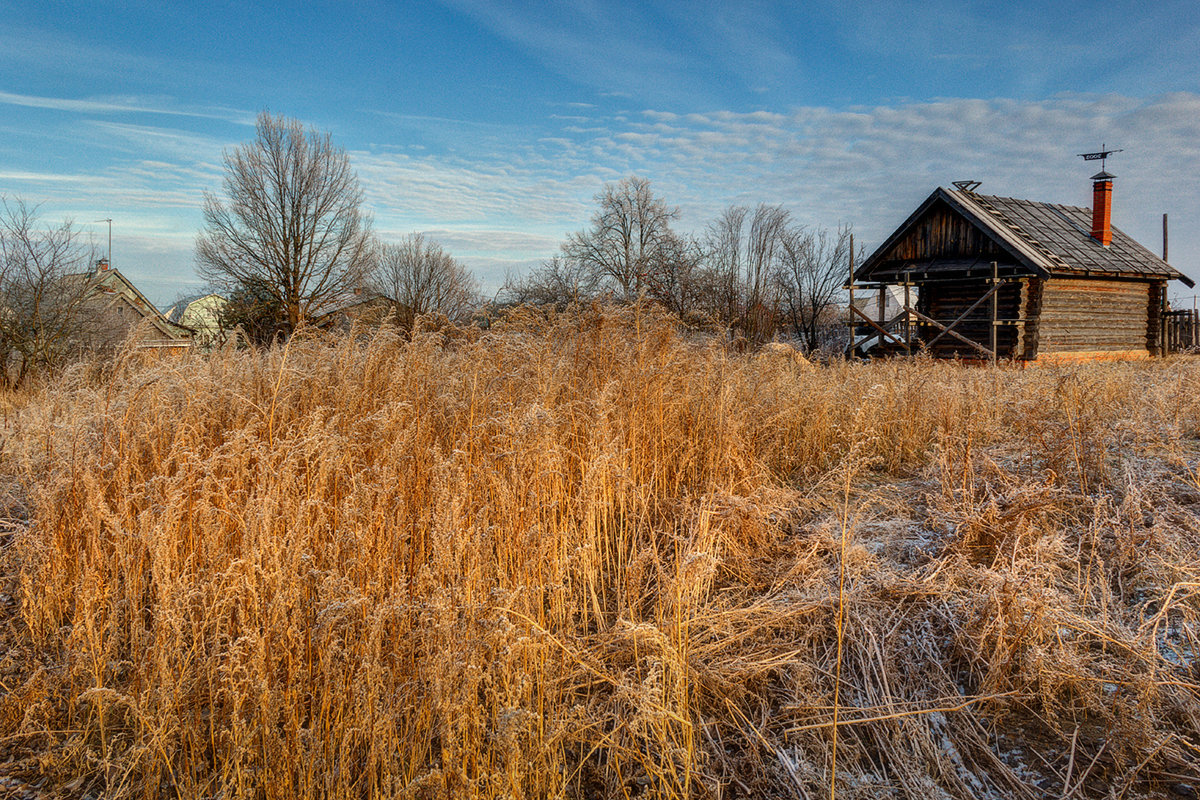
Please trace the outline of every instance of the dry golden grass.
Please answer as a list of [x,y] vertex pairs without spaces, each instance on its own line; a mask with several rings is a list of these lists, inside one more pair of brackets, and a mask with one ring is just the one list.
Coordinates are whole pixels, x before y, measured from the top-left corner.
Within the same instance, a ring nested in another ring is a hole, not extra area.
[[[80,368],[29,400],[9,400],[3,464],[11,482],[1,565],[11,585],[0,674],[0,771],[61,796],[228,798],[815,797],[1082,797],[1161,792],[1196,779],[1200,751],[1200,362],[1183,360],[1016,371],[918,361],[818,367],[687,340],[653,311],[591,309],[562,317],[516,316],[487,332],[450,330],[400,337],[295,338],[287,348],[145,363],[132,353],[108,371]],[[836,695],[837,780],[830,777]],[[844,585],[839,648],[839,569]]]

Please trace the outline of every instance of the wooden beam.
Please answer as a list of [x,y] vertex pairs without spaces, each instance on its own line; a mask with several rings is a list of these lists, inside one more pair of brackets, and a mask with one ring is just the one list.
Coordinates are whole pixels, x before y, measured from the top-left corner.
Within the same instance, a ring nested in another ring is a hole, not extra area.
[[[850,232],[849,273],[849,280],[848,284],[849,300],[848,306],[852,311],[854,308],[854,271],[855,267],[854,248],[854,234]],[[852,314],[848,314],[847,323],[850,335],[849,350],[850,358],[853,360],[855,344],[855,323]]]
[[[999,295],[998,291],[992,291],[991,314],[992,319],[991,330],[991,340],[992,360],[994,366],[998,355],[997,334],[998,306]],[[998,274],[998,266],[996,260],[991,263],[992,271],[992,281],[993,289],[997,290],[1000,284]]]
[[911,355],[912,333],[912,327],[908,312],[911,303],[910,298],[911,274],[906,271],[904,286],[904,331],[905,345],[907,353]]
[[963,337],[952,330],[979,306],[999,290],[1001,284],[997,283],[993,286],[969,307],[947,327],[941,323],[912,310],[913,314],[926,321],[942,329],[942,333],[938,335],[926,345],[931,348],[942,336],[949,334],[970,344],[986,351],[985,347]]
[[903,345],[903,341],[882,327],[874,320],[859,309],[851,307],[851,310],[879,332],[883,336],[888,338],[898,344]]
[[915,310],[910,310],[912,314],[919,319],[942,329],[942,333],[938,334],[927,346],[931,347],[933,343],[940,339],[943,335],[949,335],[977,349],[989,357],[994,353],[986,347],[963,336],[952,329],[954,324],[961,320],[961,317],[949,327],[938,321],[926,316]]

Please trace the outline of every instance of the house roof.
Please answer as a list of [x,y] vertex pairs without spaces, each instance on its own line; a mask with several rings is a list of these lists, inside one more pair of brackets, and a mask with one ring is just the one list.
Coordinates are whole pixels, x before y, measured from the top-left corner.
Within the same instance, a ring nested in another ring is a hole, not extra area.
[[1092,211],[1088,208],[977,194],[969,191],[939,187],[863,264],[855,277],[865,277],[871,274],[883,258],[935,202],[945,202],[969,220],[1032,272],[1045,277],[1070,274],[1109,275],[1116,277],[1157,277],[1180,280],[1190,287],[1195,283],[1116,227],[1112,228],[1112,242],[1107,248],[1091,237]]
[[193,303],[211,297],[218,297],[223,299],[221,295],[213,292],[208,292],[189,295],[181,298],[163,313],[168,320],[173,323],[180,324],[184,315]]
[[[121,302],[136,310],[140,315],[149,320],[163,334],[172,338],[185,338],[193,332],[191,328],[170,320],[141,293],[127,277],[114,268],[83,273],[75,273],[64,276],[62,280],[85,281],[91,284],[94,298],[102,299],[106,295],[111,297],[114,302]],[[112,285],[117,284],[122,288],[117,288]]]

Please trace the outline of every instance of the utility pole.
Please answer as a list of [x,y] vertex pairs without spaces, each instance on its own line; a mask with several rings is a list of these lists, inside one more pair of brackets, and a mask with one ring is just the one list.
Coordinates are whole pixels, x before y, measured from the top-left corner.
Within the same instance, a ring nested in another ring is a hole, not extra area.
[[112,218],[108,218],[106,219],[97,220],[93,222],[106,222],[108,226],[108,245],[106,258],[111,269],[111,251],[112,229]]
[[1162,217],[1162,260],[1169,263],[1168,258],[1168,214],[1164,213]]

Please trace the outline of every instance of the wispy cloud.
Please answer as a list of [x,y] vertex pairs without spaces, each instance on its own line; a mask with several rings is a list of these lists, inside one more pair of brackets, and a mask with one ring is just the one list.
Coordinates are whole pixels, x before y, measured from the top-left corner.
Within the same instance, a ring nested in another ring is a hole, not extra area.
[[117,51],[109,44],[103,44],[66,34],[59,30],[46,31],[6,24],[5,29],[0,32],[0,63],[9,64],[15,75],[31,72],[48,71],[62,75],[67,73],[93,78],[110,74],[116,58],[123,70],[146,74],[160,74],[174,67],[161,60],[134,53]]
[[546,69],[593,88],[603,97],[689,95],[693,100],[706,92],[693,81],[681,80],[691,70],[691,52],[687,46],[680,47],[679,36],[663,37],[655,11],[648,6],[636,3],[606,5],[591,3],[568,4],[492,3],[482,0],[444,0],[445,4],[468,16],[495,35],[516,45],[537,59]]
[[[555,254],[564,235],[586,225],[603,184],[634,172],[652,180],[656,192],[681,208],[680,231],[700,231],[726,204],[781,203],[803,224],[831,226],[851,222],[865,246],[876,244],[934,188],[960,178],[982,180],[984,192],[1079,205],[1090,204],[1089,168],[1075,156],[1105,142],[1125,149],[1109,166],[1118,175],[1114,222],[1155,250],[1163,212],[1171,213],[1173,263],[1200,277],[1200,199],[1192,177],[1200,170],[1200,94],[1178,93],[1147,99],[1115,95],[1062,95],[1039,101],[959,99],[846,108],[807,106],[781,112],[717,110],[684,114],[653,109],[630,114],[589,112],[594,123],[585,128],[560,121],[547,129],[484,139],[467,129],[447,139],[451,146],[439,152],[358,146],[350,152],[380,237],[393,239],[414,231],[425,232],[477,271],[488,285],[498,285],[506,271],[519,271]],[[77,219],[118,218],[114,239],[137,239],[117,252],[128,258],[136,252],[154,264],[153,274],[192,280],[190,266],[202,190],[220,188],[219,151],[230,142],[162,127],[96,120],[87,131],[127,142],[126,158],[93,171],[52,171],[0,166],[0,190],[25,194]]]
[[168,127],[96,120],[90,120],[81,124],[87,130],[93,145],[121,146],[135,156],[142,157],[153,154],[171,158],[171,163],[191,165],[214,165],[219,163],[223,150],[231,144],[225,138]]
[[[396,213],[425,227],[443,219],[464,227],[497,219],[544,234],[581,228],[591,212],[591,198],[604,182],[634,172],[653,179],[657,191],[682,208],[681,228],[699,230],[727,203],[781,202],[806,224],[854,223],[865,242],[882,236],[936,186],[964,178],[984,180],[984,191],[1080,205],[1091,203],[1086,168],[1075,156],[1104,142],[1124,145],[1117,211],[1122,228],[1152,245],[1162,211],[1174,210],[1181,217],[1200,218],[1200,204],[1190,178],[1200,167],[1200,96],[1184,93],[1147,100],[1120,96],[1065,95],[1042,101],[948,99],[922,103],[842,109],[804,107],[786,113],[717,111],[682,115],[650,109],[626,119],[597,117],[594,129],[565,126],[562,135],[515,143],[507,152],[481,160],[355,155],[372,201],[381,216]],[[1190,225],[1179,232],[1176,252],[1200,259],[1200,237]]]
[[476,130],[486,130],[496,132],[512,131],[518,126],[500,124],[467,119],[400,113],[365,108],[363,112],[406,125],[418,127],[437,127],[464,128]]
[[431,228],[419,232],[440,243],[451,251],[466,255],[500,255],[521,257],[531,252],[540,253],[555,250],[560,240],[556,235],[530,233],[522,231],[497,229],[482,230],[476,229],[460,230]]
[[100,179],[96,176],[77,173],[66,173],[40,172],[16,170],[0,170],[0,180],[24,184],[46,184],[64,183],[77,184],[98,183]]
[[127,96],[123,97],[105,97],[81,99],[27,95],[0,91],[0,104],[87,114],[148,114],[213,119],[245,125],[254,125],[254,113],[235,109],[216,107],[193,108],[176,106],[168,98]]

